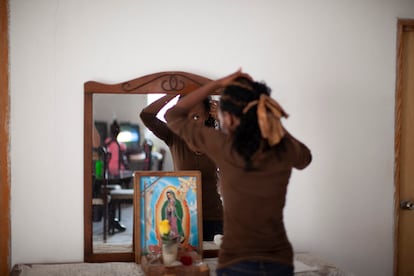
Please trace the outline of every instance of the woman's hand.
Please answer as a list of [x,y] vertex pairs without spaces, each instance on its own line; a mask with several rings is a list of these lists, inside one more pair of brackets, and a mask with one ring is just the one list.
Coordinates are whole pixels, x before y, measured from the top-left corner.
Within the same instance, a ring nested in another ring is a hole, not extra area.
[[240,69],[235,72],[229,75],[224,77],[208,83],[198,88],[190,93],[186,94],[186,96],[181,98],[175,106],[183,109],[188,113],[196,104],[201,103],[203,99],[210,95],[215,93],[218,90],[232,83],[239,77],[243,77],[252,80],[249,74],[243,73]]
[[229,85],[235,81],[238,77],[243,77],[253,81],[252,77],[249,74],[245,73],[242,72],[241,67],[240,69],[233,73],[229,75],[217,80],[220,84],[221,87],[225,87]]

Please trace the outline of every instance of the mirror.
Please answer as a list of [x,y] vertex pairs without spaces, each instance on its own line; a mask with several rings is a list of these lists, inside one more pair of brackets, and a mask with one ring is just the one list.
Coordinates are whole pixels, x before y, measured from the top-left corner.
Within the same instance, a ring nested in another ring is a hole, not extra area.
[[[134,170],[149,169],[144,160],[148,160],[145,149],[145,137],[148,132],[140,120],[139,115],[141,109],[147,105],[147,94],[175,94],[188,93],[211,80],[188,72],[171,71],[152,74],[117,84],[107,84],[93,81],[89,81],[84,84],[84,258],[85,262],[128,261],[135,261],[133,238],[133,205],[132,201],[133,185],[132,175]],[[126,157],[133,161],[130,167],[114,177],[109,177],[107,172],[101,172],[102,168],[97,166],[98,160],[105,161],[109,154],[101,147],[105,142],[105,136],[110,136],[110,126],[115,118],[119,124],[122,130],[128,130],[129,134],[135,134],[123,141],[127,144]],[[154,158],[150,153],[150,168],[154,168],[155,161],[169,159],[168,146],[155,142]],[[162,148],[167,149],[167,154],[159,156]],[[165,171],[171,168],[166,161]],[[100,139],[95,139],[97,132]],[[99,145],[95,146],[98,140]]]

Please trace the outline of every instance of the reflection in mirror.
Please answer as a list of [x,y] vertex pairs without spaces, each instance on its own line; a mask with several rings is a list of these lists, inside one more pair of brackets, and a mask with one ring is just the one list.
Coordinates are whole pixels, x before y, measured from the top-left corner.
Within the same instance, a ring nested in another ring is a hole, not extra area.
[[133,206],[132,197],[133,193],[132,186],[132,169],[143,169],[146,157],[141,144],[142,136],[136,112],[141,109],[140,105],[146,106],[146,95],[94,94],[93,99],[93,125],[99,144],[93,144],[93,167],[92,182],[93,186],[92,195],[92,209],[93,253],[122,252],[133,252],[133,242],[132,238],[133,222],[132,218]]
[[[147,105],[147,95],[94,94],[93,99],[93,120],[95,136],[99,138],[94,144],[93,159],[94,166],[92,210],[93,224],[93,253],[123,252],[133,252],[133,204],[132,197],[133,193],[132,172],[138,170],[163,170],[172,171],[172,166],[170,159],[170,154],[163,142],[147,130],[137,114]],[[161,96],[157,94],[152,94],[149,101]],[[115,126],[116,121],[118,131],[113,135],[112,130]],[[106,174],[107,182],[104,182],[104,174]],[[164,161],[168,156],[168,162]]]
[[[85,252],[84,257],[86,262],[124,261],[135,261],[133,233],[134,226],[133,215],[134,210],[133,199],[133,170],[172,170],[172,161],[166,145],[146,130],[139,117],[139,113],[147,103],[147,94],[175,94],[188,93],[210,80],[206,78],[185,72],[162,72],[141,77],[127,82],[116,84],[106,84],[90,81],[85,83],[84,108],[84,219]],[[114,170],[110,162],[121,164],[122,160],[126,162]],[[116,120],[118,132],[114,133],[110,128]],[[115,145],[109,143],[115,140]]]

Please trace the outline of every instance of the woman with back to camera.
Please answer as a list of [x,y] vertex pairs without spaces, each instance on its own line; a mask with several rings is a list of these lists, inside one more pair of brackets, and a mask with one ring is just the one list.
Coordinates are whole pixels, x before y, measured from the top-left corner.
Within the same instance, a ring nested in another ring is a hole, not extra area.
[[125,144],[119,142],[117,137],[120,132],[120,126],[116,120],[114,120],[110,127],[111,136],[105,139],[105,146],[107,150],[110,155],[108,163],[108,170],[110,175],[114,176],[118,176],[122,170],[124,170],[128,168],[127,160],[126,155],[127,148]]
[[[280,119],[288,116],[278,103],[270,97],[270,89],[263,83],[253,81],[249,75],[238,71],[225,77],[208,83],[179,100],[175,106],[167,111],[165,118],[170,129],[179,135],[193,148],[203,150],[220,167],[220,187],[224,205],[224,234],[219,253],[217,275],[293,275],[293,250],[284,226],[283,213],[289,180],[293,168],[302,169],[308,166],[312,159],[310,150],[283,128]],[[219,118],[221,130],[202,128],[194,123],[189,123],[186,119],[192,107],[218,89],[223,89],[220,99],[219,110]]]
[[[213,161],[205,154],[202,151],[194,150],[188,147],[184,140],[169,129],[165,122],[161,121],[156,117],[160,110],[177,95],[175,94],[166,94],[143,109],[140,114],[140,118],[146,127],[153,132],[155,136],[164,141],[169,146],[173,161],[175,170],[201,170],[202,197],[203,241],[212,241],[215,234],[222,234],[223,230],[223,216],[222,203],[219,195],[217,191],[217,168]],[[214,111],[210,97],[205,97],[202,101],[192,107],[187,120],[206,128],[214,128],[216,121],[211,113]]]

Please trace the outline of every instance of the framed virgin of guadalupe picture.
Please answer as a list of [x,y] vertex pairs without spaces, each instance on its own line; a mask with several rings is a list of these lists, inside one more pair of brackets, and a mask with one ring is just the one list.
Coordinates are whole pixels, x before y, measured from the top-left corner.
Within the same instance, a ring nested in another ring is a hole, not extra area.
[[162,243],[165,233],[160,233],[160,224],[168,222],[168,237],[177,241],[181,250],[188,251],[194,251],[201,256],[202,252],[202,223],[201,188],[201,175],[200,171],[176,171],[172,172],[158,171],[136,171],[134,174],[134,198],[135,209],[134,216],[135,224],[134,235],[136,263],[140,263],[141,257],[150,254],[154,255],[161,254]]

